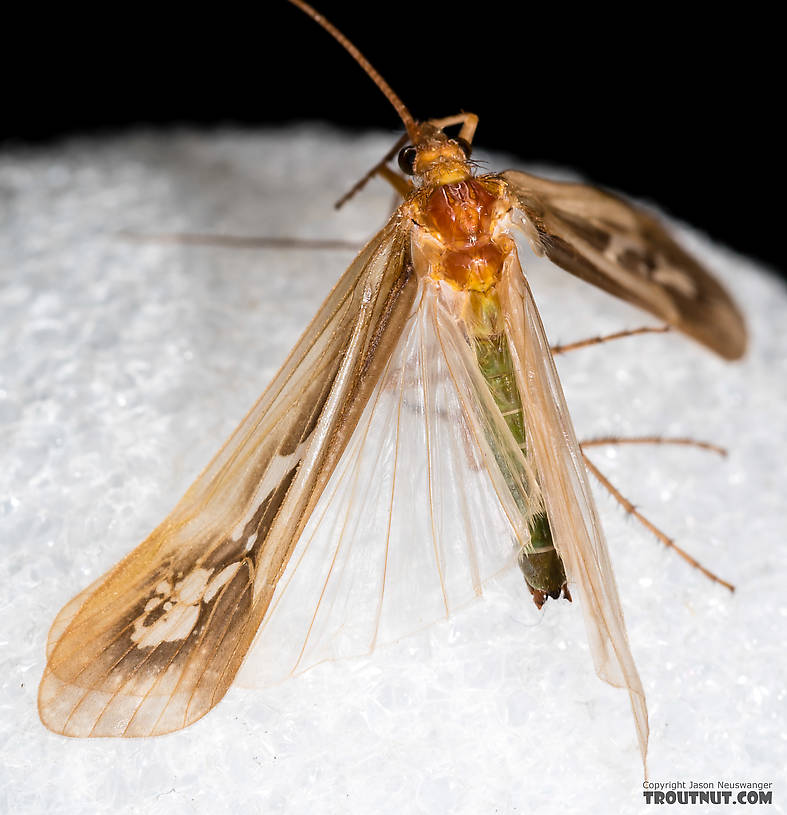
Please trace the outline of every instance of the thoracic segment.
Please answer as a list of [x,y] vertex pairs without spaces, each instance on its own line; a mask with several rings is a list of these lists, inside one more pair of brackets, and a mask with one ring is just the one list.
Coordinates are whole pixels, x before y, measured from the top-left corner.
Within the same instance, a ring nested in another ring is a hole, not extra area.
[[495,234],[495,223],[501,214],[502,203],[495,190],[493,182],[485,182],[472,178],[463,181],[436,187],[425,202],[421,212],[424,227],[433,235],[439,236],[440,252],[432,259],[432,275],[459,290],[482,292],[487,291],[498,282],[505,258],[513,244],[506,234]]

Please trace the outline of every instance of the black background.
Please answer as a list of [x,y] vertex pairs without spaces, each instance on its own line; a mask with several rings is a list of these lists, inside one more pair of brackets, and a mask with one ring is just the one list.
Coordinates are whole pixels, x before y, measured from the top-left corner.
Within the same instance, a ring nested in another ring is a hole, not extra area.
[[[774,19],[754,18],[744,6],[723,11],[715,4],[698,20],[695,5],[629,4],[621,8],[479,1],[475,5],[402,3],[354,4],[324,0],[319,8],[353,40],[397,91],[417,119],[444,116],[466,109],[481,116],[475,143],[520,155],[523,162],[546,162],[578,169],[591,181],[652,201],[731,247],[782,270],[787,267],[781,223],[784,175],[782,157],[783,127],[778,119],[784,100],[778,24]],[[0,143],[48,143],[68,135],[122,130],[133,126],[216,125],[231,123],[254,126],[303,120],[327,120],[349,129],[398,128],[396,113],[363,73],[324,31],[283,0],[269,0],[243,13],[214,4],[200,12],[193,3],[178,15],[154,7],[114,5],[89,13],[41,11],[38,19],[6,20],[2,64],[5,88]]]

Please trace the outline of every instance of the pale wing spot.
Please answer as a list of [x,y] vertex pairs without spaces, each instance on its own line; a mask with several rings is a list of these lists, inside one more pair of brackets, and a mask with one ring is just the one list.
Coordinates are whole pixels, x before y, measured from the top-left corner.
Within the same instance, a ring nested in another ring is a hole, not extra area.
[[643,246],[640,240],[625,233],[617,233],[611,235],[607,248],[601,253],[609,260],[621,266],[631,273],[642,275],[648,278],[657,264],[655,253],[647,246]]
[[155,592],[164,596],[168,596],[172,590],[172,586],[168,580],[163,580],[155,587]]
[[302,441],[290,455],[278,455],[273,457],[250,502],[248,510],[233,530],[231,537],[233,542],[241,541],[245,529],[263,502],[279,485],[282,480],[301,460],[311,438],[311,434]]
[[250,551],[256,542],[258,537],[257,532],[253,532],[249,537],[246,543],[245,548],[246,552]]
[[[233,577],[240,567],[240,562],[238,561],[227,566],[210,581],[207,586],[202,600],[207,603],[211,602],[216,593]],[[252,537],[256,538],[256,534]]]
[[185,578],[176,585],[175,590],[174,598],[176,602],[189,604],[190,605],[198,602],[204,593],[208,580],[211,577],[212,571],[198,568],[189,573]]
[[[199,605],[206,591],[207,583],[213,572],[205,569],[195,569],[175,585],[172,595],[162,606],[164,613],[156,618],[150,625],[146,625],[151,612],[158,608],[164,598],[152,598],[146,604],[144,613],[135,620],[130,638],[140,648],[156,647],[165,641],[174,641],[187,638],[197,621],[199,614]],[[163,580],[156,588],[157,592],[171,584]]]
[[169,642],[184,639],[188,636],[196,623],[199,615],[199,605],[191,606],[176,605],[152,625],[148,627],[136,625],[142,618],[135,622],[134,629],[131,638],[139,648],[147,648],[159,646],[165,641]]
[[688,298],[695,298],[698,294],[698,288],[692,279],[675,268],[659,268],[654,271],[652,278],[654,281],[674,290]]

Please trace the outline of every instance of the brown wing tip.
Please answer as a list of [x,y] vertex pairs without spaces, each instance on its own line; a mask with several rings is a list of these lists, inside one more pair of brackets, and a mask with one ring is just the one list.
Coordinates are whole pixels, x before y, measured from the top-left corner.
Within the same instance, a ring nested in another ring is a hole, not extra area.
[[741,359],[745,354],[748,344],[748,338],[745,326],[741,319],[739,329],[735,336],[731,337],[729,342],[723,351],[721,351],[723,357],[728,360],[733,361]]
[[676,326],[728,361],[735,361],[743,357],[747,349],[748,341],[746,327],[742,317],[730,300],[727,305],[716,318],[705,321],[681,322]]

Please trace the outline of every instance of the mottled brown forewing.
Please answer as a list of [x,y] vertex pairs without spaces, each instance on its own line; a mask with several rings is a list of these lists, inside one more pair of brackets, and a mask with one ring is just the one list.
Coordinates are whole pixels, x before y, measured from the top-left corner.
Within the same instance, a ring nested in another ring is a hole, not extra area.
[[654,217],[610,194],[586,185],[551,181],[517,171],[501,173],[526,219],[526,230],[534,251],[545,255],[562,268],[602,289],[646,310],[692,337],[727,359],[737,359],[745,352],[746,332],[742,316],[726,291],[694,258],[678,245]]
[[41,719],[51,730],[71,736],[144,736],[174,731],[200,718],[221,699],[235,675],[265,613],[299,535],[356,424],[361,411],[412,306],[414,289],[409,260],[409,226],[397,216],[367,245],[336,286],[274,380],[219,453],[160,526],[113,569],[67,605],[53,624],[48,649],[48,664],[38,693]]

